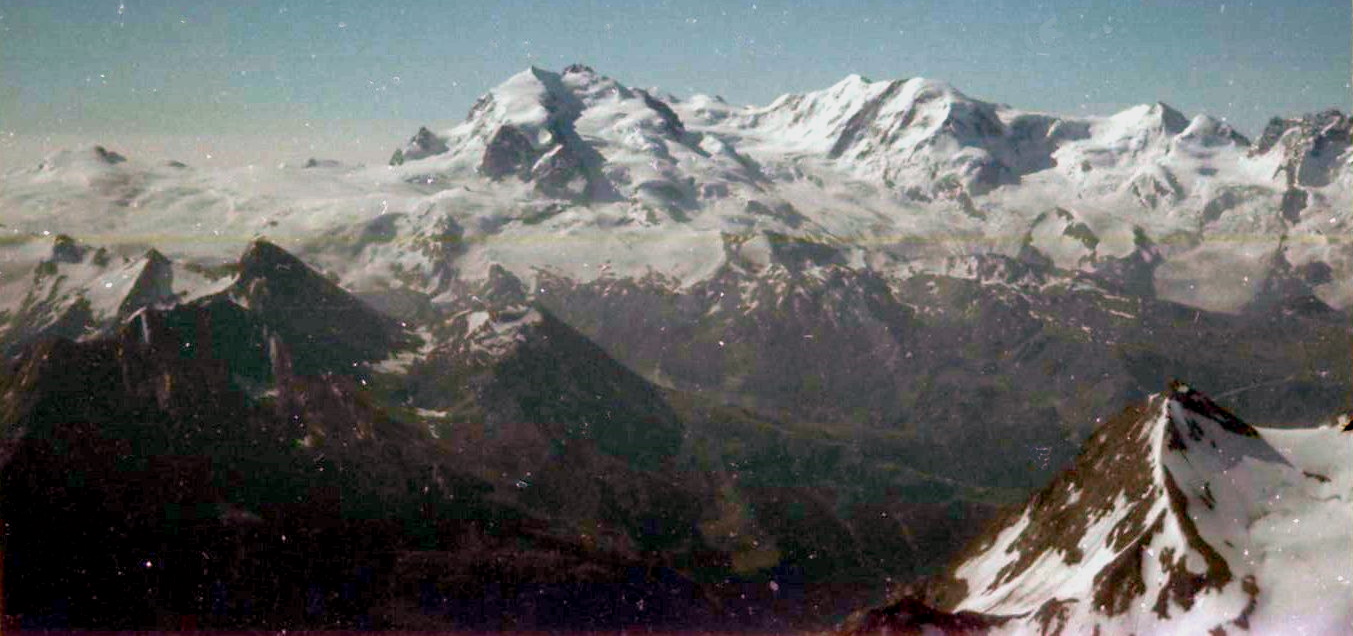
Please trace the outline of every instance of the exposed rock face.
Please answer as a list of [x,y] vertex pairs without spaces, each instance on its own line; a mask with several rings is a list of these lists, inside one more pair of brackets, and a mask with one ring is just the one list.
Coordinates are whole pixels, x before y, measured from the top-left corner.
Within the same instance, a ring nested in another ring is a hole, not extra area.
[[[323,372],[335,345],[361,352],[348,338],[370,324],[332,330],[333,321],[370,321],[355,301],[275,246],[257,243],[242,260],[235,296],[225,292],[171,308],[142,308],[112,334],[78,343],[58,338],[31,346],[0,370],[0,479],[4,488],[6,610],[26,627],[174,628],[279,627],[603,628],[609,626],[715,620],[690,580],[612,536],[580,541],[561,515],[538,518],[539,494],[515,504],[490,503],[489,491],[521,492],[515,485],[482,481],[463,459],[416,425],[391,418],[361,378]],[[619,393],[595,394],[610,376],[586,372],[606,356],[594,348],[546,353],[568,330],[549,322],[544,335],[520,343],[527,360],[479,389],[494,395],[494,427],[533,426],[532,422],[572,422],[566,437],[644,462],[643,452],[672,452],[672,445],[649,443],[679,426],[669,408],[644,420],[616,405],[644,397],[661,406],[662,399],[639,379],[611,362]],[[616,536],[653,538],[688,532],[700,512],[689,491],[631,472],[623,460],[584,467],[621,470],[607,493],[656,498],[658,508],[683,514],[664,523],[636,515]],[[575,373],[548,376],[583,383],[567,404],[537,390],[517,372],[531,373],[542,360],[574,365]],[[615,502],[603,497],[589,518],[618,523],[626,511],[646,510],[629,497]],[[548,465],[529,478],[533,489],[556,489],[567,505],[570,482],[553,482]],[[573,403],[589,405],[571,420],[558,409]],[[519,443],[497,450],[500,461],[524,450]],[[313,307],[313,312],[277,304],[285,297]],[[509,586],[522,596],[496,594],[493,586]],[[300,322],[278,322],[282,308]]]
[[109,165],[113,165],[125,162],[127,158],[116,152],[108,150],[102,146],[94,146],[94,152],[98,159]]
[[[493,487],[468,474],[415,428],[391,420],[374,408],[354,380],[332,376],[295,376],[286,371],[285,342],[273,340],[274,400],[255,400],[233,382],[238,343],[207,327],[221,315],[203,307],[182,307],[167,313],[147,309],[113,338],[81,343],[58,340],[37,347],[0,376],[0,423],[6,432],[3,468],[7,610],[27,627],[174,628],[438,626],[470,629],[507,626],[592,628],[703,616],[692,585],[674,572],[662,573],[636,554],[551,536],[548,523],[484,498]],[[510,586],[524,597],[496,595],[493,586]]]
[[84,245],[67,235],[61,234],[54,239],[49,262],[56,263],[78,263],[82,261],[86,253],[90,250],[89,246]]
[[[504,440],[535,436],[552,444],[566,446],[572,441],[594,444],[599,452],[654,470],[680,449],[682,425],[659,392],[641,378],[612,360],[599,348],[543,310],[526,306],[507,306],[487,312],[478,324],[465,324],[468,333],[452,347],[435,351],[424,363],[429,369],[415,368],[411,390],[417,403],[440,409],[455,406],[452,387],[469,387],[474,397],[475,410],[486,428],[497,430]],[[494,440],[482,440],[481,445],[494,445]]]
[[298,367],[311,374],[322,369],[336,370],[387,356],[404,342],[398,326],[390,319],[367,306],[284,250],[269,242],[260,240],[255,242],[239,261],[239,273],[228,294],[248,307],[267,328],[280,334],[288,341],[320,345],[306,348],[314,355],[304,355],[297,360]]
[[121,317],[128,316],[140,308],[175,299],[173,288],[173,265],[170,260],[156,250],[150,249],[144,256],[144,263],[139,274],[133,283],[130,290],[119,305],[116,316]]
[[1100,259],[1091,277],[1108,289],[1142,298],[1151,298],[1155,296],[1154,281],[1155,270],[1163,260],[1159,249],[1141,228],[1134,228],[1134,250],[1125,257]]
[[686,134],[686,129],[679,116],[664,102],[656,98],[646,91],[636,90],[635,92],[640,96],[646,106],[656,112],[661,119],[662,123],[660,130],[674,140],[683,141]]
[[1288,186],[1321,187],[1329,184],[1339,166],[1337,160],[1347,152],[1350,146],[1350,132],[1353,128],[1349,116],[1336,109],[1292,119],[1273,118],[1251,151],[1254,155],[1278,151],[1283,157],[1277,176],[1283,176]]
[[1305,268],[1294,268],[1286,257],[1286,246],[1284,241],[1275,249],[1270,259],[1267,277],[1256,293],[1253,301],[1248,305],[1247,310],[1259,314],[1273,314],[1309,316],[1329,316],[1337,313],[1315,295],[1313,287],[1323,282],[1328,274],[1318,264]]
[[302,169],[332,168],[341,167],[342,163],[336,160],[328,159],[323,159],[311,157],[303,164]]
[[516,127],[509,125],[502,125],[490,140],[485,150],[479,169],[480,173],[492,179],[499,179],[509,176],[527,177],[539,154],[529,138]]
[[1126,187],[1128,191],[1144,208],[1153,209],[1175,204],[1187,194],[1174,174],[1164,167],[1156,167],[1141,172],[1128,183]]
[[1280,210],[1283,217],[1289,223],[1294,225],[1300,221],[1301,212],[1307,207],[1309,199],[1309,193],[1302,189],[1294,187],[1284,191],[1280,206]]
[[877,97],[870,100],[846,122],[829,152],[829,156],[833,158],[839,158],[859,139],[864,131],[878,115],[882,106],[900,90],[905,82],[901,80],[891,82]]
[[589,168],[584,156],[573,143],[561,142],[548,149],[531,168],[529,177],[539,192],[555,197],[579,199],[587,196],[594,188]]
[[[469,309],[425,334],[434,341],[419,353],[390,348],[401,336],[361,303],[273,244],[258,241],[243,257],[223,290],[185,303],[141,306],[111,331],[78,342],[52,338],[23,348],[0,374],[0,420],[6,556],[7,608],[28,626],[129,628],[242,627],[597,628],[642,624],[669,627],[764,624],[765,609],[777,602],[761,577],[774,576],[808,604],[770,620],[779,627],[819,624],[818,604],[846,599],[832,577],[878,575],[889,550],[905,550],[917,560],[963,530],[951,504],[901,501],[836,510],[817,484],[794,484],[795,469],[775,457],[790,440],[748,414],[656,388],[544,310],[514,303],[526,297],[521,281],[501,268],[463,301]],[[710,449],[737,449],[738,477]],[[809,454],[830,462],[834,446],[808,442]],[[413,363],[391,372],[383,364],[407,356]],[[981,506],[962,506],[968,519],[989,513]],[[150,254],[147,280],[166,259]],[[35,562],[21,555],[58,554]]]
[[106,249],[88,246],[65,235],[58,235],[53,241],[51,256],[35,267],[31,287],[12,315],[0,316],[0,350],[11,355],[31,342],[46,337],[82,338],[106,332],[121,320],[141,307],[173,300],[173,264],[156,250],[149,250],[142,258],[132,259],[112,256]]
[[495,307],[525,305],[528,301],[528,296],[524,284],[520,279],[504,268],[496,264],[490,267],[489,273],[474,298],[483,300],[481,307],[485,309]]
[[986,634],[1008,622],[1009,618],[964,611],[952,612],[938,609],[921,597],[907,596],[893,600],[884,606],[852,615],[836,632],[841,636],[868,636],[878,634],[915,635],[938,633],[949,635]]
[[405,147],[396,150],[390,162],[391,165],[400,165],[407,161],[416,160],[445,153],[449,150],[446,141],[425,127],[420,127]]
[[[197,360],[198,350],[225,367],[161,368],[133,356],[112,381],[173,385],[153,397],[114,396],[143,411],[164,409],[166,421],[190,417],[197,373],[264,413],[260,430],[298,431],[278,444],[328,443],[323,450],[296,451],[302,466],[350,447],[377,449],[344,465],[345,478],[380,482],[355,496],[400,501],[439,475],[462,474],[492,494],[501,543],[471,533],[391,558],[411,614],[466,615],[465,582],[541,575],[550,549],[563,555],[567,580],[605,584],[632,566],[696,587],[736,610],[774,605],[767,578],[788,590],[847,578],[872,582],[936,568],[998,503],[1016,501],[1068,462],[1095,418],[1141,398],[1169,376],[1207,377],[1254,421],[1296,421],[1346,403],[1348,314],[1334,311],[1348,267],[1346,170],[1317,186],[1325,145],[1347,166],[1337,122],[1284,125],[1250,156],[1244,139],[1221,122],[1147,104],[1110,117],[1057,117],[978,102],[932,79],[877,83],[858,78],[761,108],[735,108],[709,97],[679,100],[625,87],[585,66],[556,73],[529,68],[479,100],[467,121],[442,136],[422,129],[396,157],[399,169],[278,171],[317,189],[275,197],[207,170],[175,171],[91,150],[59,155],[0,184],[4,220],[0,344],[11,360],[55,337],[81,348],[115,340],[123,328],[178,333],[161,350]],[[41,231],[96,226],[131,236],[188,235],[168,255],[206,251],[195,219],[209,218],[223,236],[300,236],[316,270],[265,243],[231,266],[236,249],[189,262],[88,247],[66,237],[47,247]],[[1186,307],[1224,276],[1246,289],[1202,311]],[[1073,606],[1060,600],[1036,608],[1045,628],[1075,615]],[[393,438],[429,454],[394,459],[367,440]],[[235,406],[200,398],[225,416],[212,427],[253,421]],[[231,502],[221,517],[251,524],[266,513]],[[1233,261],[1235,235],[1273,240]],[[413,476],[369,467],[387,461],[439,469]],[[767,595],[739,606],[732,588],[747,582]],[[42,260],[29,281],[9,256]],[[814,603],[779,604],[775,621]],[[546,548],[512,556],[516,540]],[[1289,141],[1298,160],[1286,185]],[[470,514],[449,503],[436,514]],[[360,289],[359,302],[333,282]]]
[[[1353,538],[1341,521],[1324,516],[1336,510],[1329,496],[1349,487],[1348,445],[1329,446],[1341,432],[1331,427],[1286,432],[1253,428],[1194,389],[1176,381],[1169,390],[1107,422],[1089,439],[1075,464],[1020,508],[996,523],[921,592],[903,596],[885,608],[862,615],[856,623],[914,629],[952,625],[962,616],[984,631],[1016,633],[1137,629],[1168,630],[1187,625],[1201,629],[1259,631],[1294,622],[1332,627],[1353,613],[1345,595],[1323,584],[1322,577],[1353,568]],[[1306,563],[1312,550],[1333,561],[1314,576],[1294,576],[1285,561]],[[1309,538],[1267,528],[1291,526],[1294,513],[1308,523]],[[1323,602],[1293,607],[1294,598],[1324,597]],[[1348,517],[1345,507],[1335,516]]]

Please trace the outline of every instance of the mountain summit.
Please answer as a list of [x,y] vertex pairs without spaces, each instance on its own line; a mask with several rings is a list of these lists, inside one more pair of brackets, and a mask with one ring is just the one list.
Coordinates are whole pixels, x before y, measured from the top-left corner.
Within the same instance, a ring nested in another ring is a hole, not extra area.
[[[1176,382],[1168,391],[1104,424],[1087,442],[1075,464],[1022,507],[994,525],[928,591],[939,616],[968,617],[997,632],[1062,631],[1215,633],[1220,631],[1336,633],[1353,622],[1350,588],[1353,584],[1353,518],[1346,500],[1353,491],[1353,438],[1334,427],[1291,430],[1253,428],[1188,385]],[[903,604],[876,612],[864,620],[880,626],[900,619]]]
[[[1139,232],[1160,251],[1148,286],[1157,297],[1202,309],[1236,313],[1255,301],[1280,249],[1294,270],[1330,272],[1311,286],[1314,297],[1337,309],[1353,303],[1353,246],[1337,239],[1353,224],[1353,178],[1347,116],[1337,112],[1277,118],[1253,144],[1223,121],[1150,101],[1107,116],[1085,116],[1035,112],[981,99],[943,81],[927,77],[875,80],[853,75],[821,90],[785,95],[764,106],[736,106],[708,96],[679,97],[635,87],[577,63],[559,71],[529,67],[486,90],[461,123],[448,129],[419,128],[383,166],[215,170],[173,168],[94,148],[53,155],[39,167],[7,174],[0,189],[7,230],[20,242],[81,227],[169,256],[226,263],[257,236],[277,237],[354,289],[397,285],[436,295],[456,286],[477,284],[496,263],[529,284],[540,271],[589,282],[605,272],[628,278],[657,273],[685,287],[710,278],[729,259],[724,236],[741,240],[770,232],[803,241],[839,245],[845,260],[881,273],[946,273],[977,269],[954,263],[997,256],[1051,264],[1072,273],[1093,274],[1137,251]],[[1039,221],[1060,208],[1075,218],[1078,235],[1096,237],[1093,249],[1076,240],[1039,240]],[[36,253],[8,244],[17,266],[36,260]],[[416,254],[397,246],[422,245]]]

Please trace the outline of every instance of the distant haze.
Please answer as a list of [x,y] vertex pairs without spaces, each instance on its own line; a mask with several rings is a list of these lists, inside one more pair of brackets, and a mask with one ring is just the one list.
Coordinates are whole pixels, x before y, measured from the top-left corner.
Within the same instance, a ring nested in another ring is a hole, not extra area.
[[1209,2],[1149,0],[1084,9],[1071,2],[1010,0],[788,2],[769,0],[734,3],[711,0],[526,2],[374,2],[306,0],[224,3],[155,0],[0,0],[0,170],[32,164],[50,150],[95,142],[151,159],[179,159],[195,165],[270,165],[316,157],[380,163],[422,123],[441,130],[462,119],[477,96],[530,64],[555,69],[580,61],[628,85],[659,88],[680,96],[701,92],[722,95],[732,103],[765,104],[781,93],[822,89],[853,72],[877,79],[923,76],[946,80],[972,97],[1028,109],[1070,114],[1107,114],[1138,103],[1164,101],[1190,115],[1203,112],[1227,119],[1248,136],[1258,135],[1268,117],[1350,106],[1351,4],[1344,0]]

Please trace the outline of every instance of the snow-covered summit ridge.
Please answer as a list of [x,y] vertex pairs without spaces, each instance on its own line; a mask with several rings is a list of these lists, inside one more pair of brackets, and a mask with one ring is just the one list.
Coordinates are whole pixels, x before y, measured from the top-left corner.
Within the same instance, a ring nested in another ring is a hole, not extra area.
[[[565,138],[574,133],[597,153],[590,160],[601,166],[628,163],[625,150],[639,153],[644,161],[674,160],[663,180],[676,184],[687,176],[703,182],[704,160],[726,154],[745,167],[748,159],[778,169],[780,177],[801,178],[809,163],[836,175],[862,180],[914,200],[986,194],[1004,186],[1017,187],[1030,175],[1099,196],[1126,194],[1143,207],[1157,207],[1162,193],[1180,199],[1207,194],[1209,182],[1262,175],[1270,187],[1283,187],[1269,166],[1240,167],[1240,175],[1221,174],[1229,170],[1197,163],[1248,164],[1277,142],[1255,145],[1224,122],[1203,114],[1190,118],[1164,103],[1143,104],[1106,117],[1072,117],[1022,111],[969,97],[948,83],[926,78],[874,82],[854,74],[821,91],[783,95],[764,107],[732,107],[719,99],[701,95],[669,103],[648,92],[627,87],[585,66],[572,65],[559,74],[533,67],[508,79],[479,100],[463,124],[437,137],[437,144],[411,142],[404,155],[465,154],[460,163],[473,166],[481,154],[487,166],[496,139],[506,139],[522,162],[534,162],[553,145],[567,145]],[[668,151],[673,143],[710,155],[683,161]],[[742,180],[763,174],[726,168]],[[427,153],[429,145],[448,148],[445,152]],[[493,175],[505,174],[502,168],[488,170]],[[568,154],[584,153],[575,146]]]
[[[1026,111],[970,97],[948,83],[924,77],[876,82],[854,74],[823,90],[781,96],[765,107],[736,107],[704,94],[681,100],[629,88],[587,67],[575,66],[558,73],[529,68],[484,95],[465,123],[444,134],[449,151],[412,167],[406,178],[435,180],[446,174],[475,174],[515,193],[523,181],[536,196],[564,197],[574,204],[624,206],[624,223],[673,224],[737,234],[752,228],[879,245],[889,266],[927,270],[973,249],[1013,256],[1025,247],[1019,240],[1054,206],[1074,213],[1083,232],[1098,243],[1093,255],[1068,242],[1066,251],[1045,242],[1030,247],[1060,267],[1093,271],[1103,259],[1129,257],[1142,231],[1161,248],[1165,280],[1154,285],[1166,298],[1212,310],[1235,311],[1256,298],[1272,251],[1281,249],[1295,266],[1353,264],[1353,249],[1337,237],[1347,224],[1352,180],[1341,169],[1351,158],[1339,114],[1284,120],[1271,141],[1254,144],[1223,121],[1204,114],[1190,117],[1164,103],[1145,103],[1109,116],[1076,117]],[[1353,302],[1353,285],[1336,276],[1315,289],[1321,300],[1337,307]],[[758,212],[793,206],[793,220]],[[973,247],[963,235],[980,237],[984,247]],[[1303,237],[1281,244],[1275,239],[1284,234]],[[708,252],[715,235],[701,233]]]
[[949,609],[1005,618],[999,632],[1030,633],[1070,629],[1077,632],[1204,633],[1217,629],[1263,633],[1333,633],[1346,631],[1353,621],[1353,437],[1335,427],[1278,430],[1252,427],[1189,386],[1177,382],[1169,391],[1107,423],[1092,436],[1075,466],[1038,494],[1020,512],[995,529],[953,571],[937,596]]
[[[852,265],[895,274],[959,272],[952,264],[996,256],[1048,263],[1075,273],[1092,273],[1136,254],[1142,233],[1159,253],[1132,286],[1164,298],[1211,310],[1240,311],[1261,294],[1278,250],[1294,270],[1330,273],[1310,283],[1317,298],[1335,308],[1353,305],[1353,243],[1347,240],[1353,202],[1347,117],[1337,113],[1279,120],[1253,145],[1215,117],[1186,115],[1162,104],[1144,104],[1104,118],[1030,112],[974,98],[943,82],[928,78],[876,81],[853,75],[823,90],[783,96],[767,106],[739,107],[708,95],[678,99],[659,91],[637,89],[577,64],[559,72],[529,67],[486,92],[462,123],[449,130],[419,129],[388,165],[211,169],[154,163],[88,147],[0,177],[7,266],[17,272],[37,262],[36,236],[78,232],[81,240],[129,253],[155,247],[174,260],[231,263],[248,242],[265,234],[358,291],[402,287],[433,295],[480,280],[497,264],[529,282],[539,269],[585,282],[601,276],[642,277],[654,272],[688,285],[708,278],[726,262],[725,236],[748,240],[770,233],[844,248]],[[16,279],[0,270],[0,287]]]

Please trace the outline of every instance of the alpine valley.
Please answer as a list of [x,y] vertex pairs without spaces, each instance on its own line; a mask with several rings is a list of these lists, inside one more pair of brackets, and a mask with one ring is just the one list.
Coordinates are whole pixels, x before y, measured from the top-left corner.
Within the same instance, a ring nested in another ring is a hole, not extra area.
[[350,165],[317,157],[302,164],[209,169],[92,146],[58,152],[0,177],[0,517],[3,521],[3,616],[17,627],[122,629],[263,628],[796,630],[828,628],[863,606],[841,629],[854,632],[1177,633],[1345,633],[1353,627],[1353,433],[1346,431],[1353,366],[1353,122],[1337,111],[1274,118],[1253,141],[1216,119],[1149,103],[1106,117],[1065,117],[979,101],[940,81],[847,79],[757,108],[630,87],[578,64],[556,72],[531,67],[490,90],[452,130],[418,130],[383,166]]

